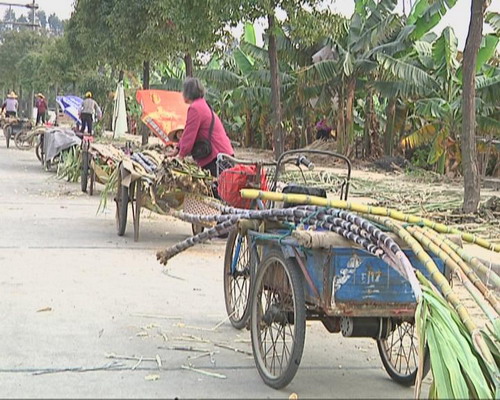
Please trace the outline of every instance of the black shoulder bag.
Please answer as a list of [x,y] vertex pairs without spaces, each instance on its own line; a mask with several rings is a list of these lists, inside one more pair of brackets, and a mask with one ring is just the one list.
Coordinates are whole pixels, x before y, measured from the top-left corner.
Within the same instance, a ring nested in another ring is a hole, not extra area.
[[212,114],[212,118],[209,130],[209,134],[208,139],[202,139],[195,141],[191,152],[191,156],[196,160],[204,159],[209,156],[212,152],[212,145],[211,143],[214,124],[215,116],[214,118],[214,113],[211,107],[209,106]]

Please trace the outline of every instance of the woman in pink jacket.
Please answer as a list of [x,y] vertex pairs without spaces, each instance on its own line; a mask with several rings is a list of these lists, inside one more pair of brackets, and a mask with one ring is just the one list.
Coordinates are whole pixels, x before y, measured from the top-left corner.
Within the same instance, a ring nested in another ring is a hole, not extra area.
[[[211,150],[210,154],[203,158],[195,159],[196,163],[202,168],[210,171],[213,177],[217,175],[216,162],[218,154],[223,153],[233,155],[234,153],[231,143],[219,118],[212,110],[204,98],[205,90],[201,82],[195,78],[188,78],[184,81],[183,88],[183,93],[184,101],[189,105],[185,127],[178,146],[176,153],[181,159],[191,154],[196,141],[203,140],[209,140],[210,136]],[[213,125],[212,133],[209,135],[211,125]]]

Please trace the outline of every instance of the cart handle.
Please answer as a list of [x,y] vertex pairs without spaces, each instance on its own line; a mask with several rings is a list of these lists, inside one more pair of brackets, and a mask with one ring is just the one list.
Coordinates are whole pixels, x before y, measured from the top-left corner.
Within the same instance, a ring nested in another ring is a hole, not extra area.
[[262,166],[275,166],[277,165],[276,161],[251,160],[239,159],[224,153],[219,153],[217,157],[217,161],[227,160],[232,162],[236,164],[249,165],[253,165],[258,164]]

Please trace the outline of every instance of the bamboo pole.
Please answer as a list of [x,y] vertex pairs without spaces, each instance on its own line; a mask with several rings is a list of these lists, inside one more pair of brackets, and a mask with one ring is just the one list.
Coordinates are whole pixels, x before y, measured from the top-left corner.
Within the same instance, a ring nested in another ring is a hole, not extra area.
[[249,199],[258,199],[273,201],[284,201],[288,203],[299,204],[311,204],[326,207],[345,209],[361,213],[389,217],[404,222],[416,224],[422,224],[440,233],[450,233],[459,235],[466,241],[496,252],[500,252],[500,244],[495,244],[471,234],[460,231],[456,229],[434,221],[416,216],[403,213],[396,210],[382,207],[366,205],[347,201],[326,199],[321,197],[299,194],[287,194],[249,189],[241,189],[241,197]]

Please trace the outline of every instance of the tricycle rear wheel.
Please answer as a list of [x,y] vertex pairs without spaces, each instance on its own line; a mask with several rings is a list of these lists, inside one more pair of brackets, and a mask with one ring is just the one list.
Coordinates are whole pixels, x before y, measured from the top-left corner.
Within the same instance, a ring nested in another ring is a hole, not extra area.
[[250,314],[250,289],[251,275],[253,274],[251,262],[251,251],[248,234],[243,235],[235,229],[229,235],[226,244],[224,263],[224,277],[223,275],[225,303],[230,322],[237,329],[241,329],[245,327],[248,321]]
[[[396,327],[390,334],[387,339],[381,339],[377,340],[377,345],[382,362],[386,371],[395,382],[405,386],[411,386],[415,384],[419,362],[418,343],[414,321],[395,321]],[[430,361],[428,351],[424,353],[424,365],[423,377],[425,377],[430,368]]]
[[267,385],[276,389],[282,388],[291,382],[297,371],[301,360],[305,338],[306,316],[303,279],[302,274],[294,259],[286,259],[280,249],[274,249],[269,251],[258,267],[256,276],[253,283],[251,307],[251,336],[254,359],[260,375]]

